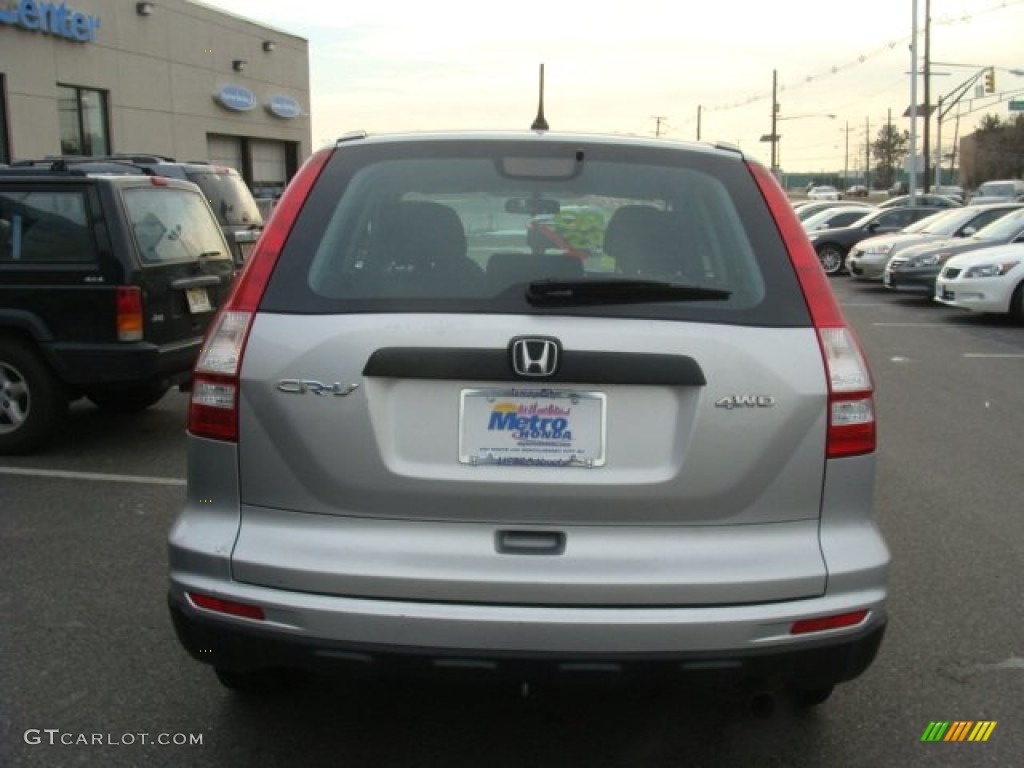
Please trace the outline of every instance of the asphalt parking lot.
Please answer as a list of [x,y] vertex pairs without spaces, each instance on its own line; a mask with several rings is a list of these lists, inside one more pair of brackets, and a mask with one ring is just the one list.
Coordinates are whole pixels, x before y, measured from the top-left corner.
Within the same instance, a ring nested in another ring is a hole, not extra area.
[[[754,718],[740,702],[724,701],[706,691],[682,691],[644,685],[559,685],[523,690],[512,684],[377,680],[307,682],[274,698],[244,702],[221,688],[209,670],[191,661],[177,645],[166,613],[164,536],[184,495],[184,394],[171,393],[144,415],[111,417],[85,404],[76,405],[67,432],[53,449],[36,456],[0,459],[0,688],[0,766],[214,766],[442,766],[965,766],[1019,765],[1024,749],[1024,587],[1024,517],[1021,512],[1024,394],[1024,328],[1001,319],[978,317],[840,278],[832,283],[866,350],[876,381],[881,436],[875,507],[893,553],[890,627],[875,665],[811,715],[798,715],[781,706],[770,720]],[[996,722],[985,743],[922,743],[922,734],[933,721]]]

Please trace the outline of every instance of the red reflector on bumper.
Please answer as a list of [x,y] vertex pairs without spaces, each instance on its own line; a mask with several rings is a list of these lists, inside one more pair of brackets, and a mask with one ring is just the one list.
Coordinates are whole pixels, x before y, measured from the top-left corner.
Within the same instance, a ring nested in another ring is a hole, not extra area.
[[188,592],[187,596],[194,605],[212,611],[263,621],[265,616],[262,608],[258,606],[230,601],[202,594]]
[[869,613],[866,609],[855,612],[833,616],[798,621],[792,624],[789,634],[804,634],[854,626],[861,623]]

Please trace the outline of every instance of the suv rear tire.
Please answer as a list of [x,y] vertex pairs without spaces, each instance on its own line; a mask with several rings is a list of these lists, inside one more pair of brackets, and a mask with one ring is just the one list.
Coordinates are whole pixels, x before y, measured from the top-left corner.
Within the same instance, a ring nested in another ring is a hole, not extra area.
[[59,427],[67,413],[68,401],[60,383],[46,364],[35,351],[21,342],[9,339],[0,339],[0,454],[17,454],[26,453],[36,449],[46,442]]

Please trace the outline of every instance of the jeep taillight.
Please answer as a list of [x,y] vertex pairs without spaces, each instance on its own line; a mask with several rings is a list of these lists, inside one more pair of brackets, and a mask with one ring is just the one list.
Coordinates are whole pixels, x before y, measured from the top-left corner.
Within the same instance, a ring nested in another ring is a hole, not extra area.
[[813,248],[782,188],[764,166],[750,162],[749,167],[772,213],[789,254],[818,336],[824,362],[828,391],[828,428],[826,442],[826,457],[833,458],[873,453],[877,445],[873,387],[870,372],[853,331],[849,328]]
[[287,187],[275,209],[275,213],[237,278],[231,293],[212,322],[194,370],[188,422],[188,431],[195,436],[233,442],[238,440],[238,400],[241,368],[246,344],[257,309],[284,244],[311,189],[333,150],[329,148],[320,151],[310,157]]
[[116,327],[118,340],[127,342],[143,340],[143,300],[141,287],[135,286],[118,286],[116,290],[115,298],[116,310]]

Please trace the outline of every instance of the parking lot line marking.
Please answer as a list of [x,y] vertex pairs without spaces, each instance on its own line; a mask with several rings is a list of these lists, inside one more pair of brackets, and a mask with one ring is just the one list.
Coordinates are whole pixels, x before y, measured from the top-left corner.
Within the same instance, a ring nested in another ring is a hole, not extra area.
[[112,482],[176,486],[185,486],[187,481],[183,478],[174,478],[124,475],[104,473],[7,467],[0,466],[0,474],[55,478],[60,479],[86,480]]
[[964,353],[963,357],[967,358],[982,359],[1024,359],[1024,353]]

